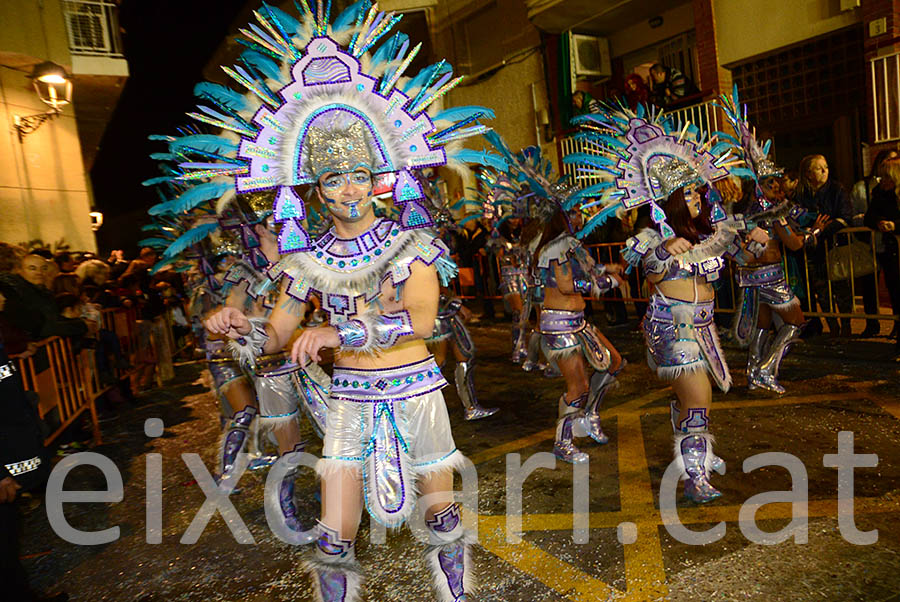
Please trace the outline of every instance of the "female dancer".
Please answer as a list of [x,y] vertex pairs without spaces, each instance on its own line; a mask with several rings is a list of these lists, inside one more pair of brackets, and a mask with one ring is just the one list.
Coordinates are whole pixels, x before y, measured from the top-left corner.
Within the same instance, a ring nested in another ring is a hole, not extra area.
[[[709,483],[709,472],[715,461],[709,427],[712,377],[721,390],[727,391],[732,383],[713,321],[714,290],[711,285],[724,265],[723,255],[735,255],[740,251],[745,224],[727,216],[721,206],[707,198],[709,184],[729,175],[730,145],[714,145],[689,126],[679,127],[675,134],[667,131],[669,124],[640,109],[637,113],[622,109],[580,118],[581,122],[601,126],[615,135],[588,130],[583,136],[598,148],[598,155],[572,155],[563,160],[583,166],[587,173],[613,173],[614,179],[587,188],[580,194],[600,196],[607,205],[599,214],[615,211],[618,200],[628,209],[647,204],[658,228],[649,227],[627,241],[623,258],[633,266],[642,265],[646,277],[655,287],[642,326],[648,349],[648,362],[661,379],[672,381],[677,400],[675,424],[675,458],[682,470],[687,498],[695,502],[707,502],[722,495]],[[762,230],[754,229],[748,238],[759,246],[769,239]]]

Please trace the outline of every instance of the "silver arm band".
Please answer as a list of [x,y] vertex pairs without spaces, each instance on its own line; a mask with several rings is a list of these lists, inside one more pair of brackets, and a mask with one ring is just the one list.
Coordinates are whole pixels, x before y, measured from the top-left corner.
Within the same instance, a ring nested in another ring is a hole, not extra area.
[[256,365],[256,358],[263,354],[264,347],[269,339],[265,326],[268,320],[264,318],[249,318],[251,328],[249,333],[236,339],[232,339],[228,344],[229,349],[234,357],[241,365],[245,365],[253,367]]
[[353,319],[342,323],[335,326],[341,343],[341,349],[358,353],[372,353],[394,346],[400,337],[414,334],[411,317],[406,310],[386,314],[368,313],[358,315]]

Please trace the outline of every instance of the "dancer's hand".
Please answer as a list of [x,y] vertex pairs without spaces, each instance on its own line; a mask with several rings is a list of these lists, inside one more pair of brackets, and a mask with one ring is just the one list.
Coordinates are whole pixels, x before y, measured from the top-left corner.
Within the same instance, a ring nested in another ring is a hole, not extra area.
[[221,310],[209,318],[205,323],[206,328],[210,333],[224,335],[232,339],[236,339],[242,336],[249,334],[251,327],[249,320],[242,312],[235,308],[227,307]]
[[665,242],[665,249],[672,255],[679,255],[685,253],[693,248],[693,244],[681,237],[678,237]]
[[762,245],[767,244],[769,240],[769,236],[767,232],[759,227],[755,227],[748,233],[747,238],[747,242],[756,242]]
[[324,348],[335,348],[339,347],[341,343],[336,329],[331,326],[321,326],[304,330],[294,343],[291,352],[291,360],[301,366],[305,366],[309,359],[318,363],[322,361],[318,351]]

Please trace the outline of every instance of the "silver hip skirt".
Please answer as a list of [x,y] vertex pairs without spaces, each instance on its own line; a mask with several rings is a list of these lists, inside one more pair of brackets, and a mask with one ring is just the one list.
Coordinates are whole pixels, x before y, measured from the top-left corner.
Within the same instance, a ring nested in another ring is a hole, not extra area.
[[727,392],[731,385],[731,378],[714,322],[714,301],[695,303],[673,300],[654,295],[651,299],[642,326],[648,350],[647,358],[650,365],[661,379],[671,381],[686,373],[705,370],[710,373],[721,390]]
[[386,526],[399,526],[409,517],[414,507],[416,494],[415,481],[420,476],[459,467],[463,459],[453,440],[446,405],[440,390],[447,384],[433,358],[429,357],[424,360],[392,368],[371,370],[336,367],[332,378],[322,458],[318,470],[325,479],[331,470],[349,467],[359,469],[362,474],[365,505],[371,517]]

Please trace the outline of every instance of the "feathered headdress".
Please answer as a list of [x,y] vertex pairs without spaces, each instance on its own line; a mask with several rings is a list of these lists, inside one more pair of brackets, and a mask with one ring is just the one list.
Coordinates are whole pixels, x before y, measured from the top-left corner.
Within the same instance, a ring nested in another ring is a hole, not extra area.
[[729,142],[733,145],[737,154],[743,161],[746,167],[733,170],[733,174],[742,177],[753,179],[756,185],[756,195],[759,205],[755,210],[764,211],[770,207],[770,203],[766,201],[760,186],[761,181],[769,177],[777,177],[783,175],[783,169],[777,166],[769,157],[772,141],[768,140],[761,145],[756,138],[755,128],[750,125],[747,116],[747,106],[740,104],[737,84],[733,88],[731,96],[723,94],[720,98],[720,103],[715,103],[721,108],[733,130],[733,134],[717,132],[717,137],[721,140]]
[[211,139],[173,140],[169,143],[188,147],[202,158],[181,163],[180,179],[230,187],[240,195],[266,190],[275,192],[274,219],[283,224],[279,237],[280,251],[286,253],[310,249],[311,240],[303,225],[307,210],[293,186],[314,183],[324,172],[347,172],[364,166],[374,174],[397,172],[393,195],[403,229],[426,227],[433,223],[421,202],[425,194],[410,170],[466,160],[458,141],[488,130],[477,121],[494,115],[482,107],[455,107],[430,116],[425,110],[459,83],[447,61],[440,61],[408,79],[405,72],[422,46],[411,47],[408,37],[401,33],[386,35],[402,15],[381,12],[367,0],[359,0],[330,23],[331,1],[317,0],[315,6],[294,2],[302,16],[298,19],[265,4],[253,13],[257,21],[240,30],[245,38],[238,41],[247,47],[236,66],[222,67],[226,74],[247,91],[244,95],[216,83],[203,82],[194,89],[201,102],[190,117],[222,129],[224,133]]
[[[605,219],[617,205],[630,209],[649,204],[653,221],[658,225],[664,239],[675,235],[667,223],[661,206],[672,192],[688,184],[710,184],[729,175],[730,169],[740,163],[727,142],[717,142],[690,124],[674,124],[653,109],[648,112],[641,104],[635,112],[623,106],[606,106],[603,113],[582,115],[572,121],[584,128],[574,136],[583,142],[588,152],[571,153],[562,159],[565,163],[574,165],[578,174],[605,180],[576,192],[572,199],[573,204],[588,198],[596,199],[582,203],[582,207],[603,206],[596,219]],[[719,202],[714,202],[712,221],[717,222],[727,218]]]

